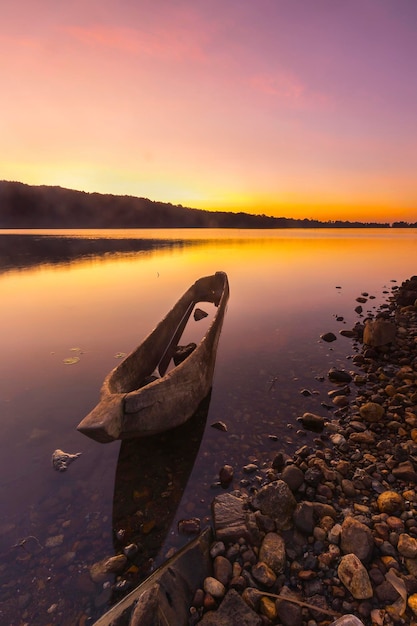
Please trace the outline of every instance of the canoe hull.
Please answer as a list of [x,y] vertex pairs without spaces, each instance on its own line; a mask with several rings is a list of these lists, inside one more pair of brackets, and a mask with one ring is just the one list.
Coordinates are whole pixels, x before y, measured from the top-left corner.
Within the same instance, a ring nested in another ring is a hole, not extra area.
[[[109,373],[102,385],[100,402],[80,423],[77,428],[84,434],[102,443],[123,439],[147,436],[163,432],[180,425],[189,419],[210,391],[214,372],[217,349],[229,295],[228,279],[225,273],[219,272],[211,276],[204,277],[196,281],[137,349],[132,352],[121,364]],[[186,359],[167,373],[147,384],[141,385],[170,355],[177,343],[195,306],[202,302],[212,302],[218,309],[202,340]]]

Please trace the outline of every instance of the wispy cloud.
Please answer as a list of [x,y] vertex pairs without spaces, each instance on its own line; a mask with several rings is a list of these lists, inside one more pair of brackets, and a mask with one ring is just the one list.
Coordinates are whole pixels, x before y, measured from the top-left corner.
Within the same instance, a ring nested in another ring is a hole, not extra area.
[[300,101],[306,92],[306,87],[294,76],[288,73],[281,72],[276,74],[258,74],[250,77],[249,80],[250,85],[256,90],[264,94],[275,97],[282,100],[287,100],[294,103]]
[[105,48],[135,55],[145,55],[160,60],[182,61],[184,60],[205,61],[207,57],[204,48],[204,37],[194,31],[189,30],[185,25],[173,29],[161,26],[149,32],[145,29],[96,25],[87,27],[76,26],[66,27],[66,32],[73,38],[86,45]]
[[282,104],[286,104],[292,107],[302,109],[311,107],[320,108],[331,108],[333,101],[331,95],[313,89],[290,71],[282,70],[278,70],[274,72],[262,72],[249,76],[247,80],[249,87],[254,91],[269,98],[274,101]]

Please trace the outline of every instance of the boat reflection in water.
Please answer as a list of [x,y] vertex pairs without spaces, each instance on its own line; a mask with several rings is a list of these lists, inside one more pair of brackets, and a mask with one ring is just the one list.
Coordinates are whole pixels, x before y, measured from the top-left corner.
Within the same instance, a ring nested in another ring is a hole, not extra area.
[[194,415],[185,424],[164,433],[143,438],[122,441],[117,465],[113,503],[113,527],[115,552],[127,554],[128,562],[126,568],[116,583],[113,601],[118,601],[123,593],[133,588],[149,575],[171,526],[195,462],[203,435],[207,418],[210,400],[210,393],[202,402]]

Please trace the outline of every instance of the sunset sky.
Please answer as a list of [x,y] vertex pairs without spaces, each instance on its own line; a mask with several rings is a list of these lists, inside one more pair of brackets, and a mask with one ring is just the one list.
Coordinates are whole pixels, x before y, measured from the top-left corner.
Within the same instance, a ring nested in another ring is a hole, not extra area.
[[391,221],[398,220],[417,221],[417,0],[159,0],[22,0],[2,6],[0,26],[0,179],[66,187],[88,191],[139,196],[204,209],[240,211],[290,217]]

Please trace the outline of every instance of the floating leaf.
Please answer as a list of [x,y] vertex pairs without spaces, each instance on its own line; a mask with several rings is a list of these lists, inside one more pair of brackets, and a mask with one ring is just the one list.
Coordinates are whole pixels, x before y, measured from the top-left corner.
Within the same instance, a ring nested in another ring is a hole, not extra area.
[[78,357],[71,357],[63,360],[64,364],[74,364],[79,362],[80,358]]

